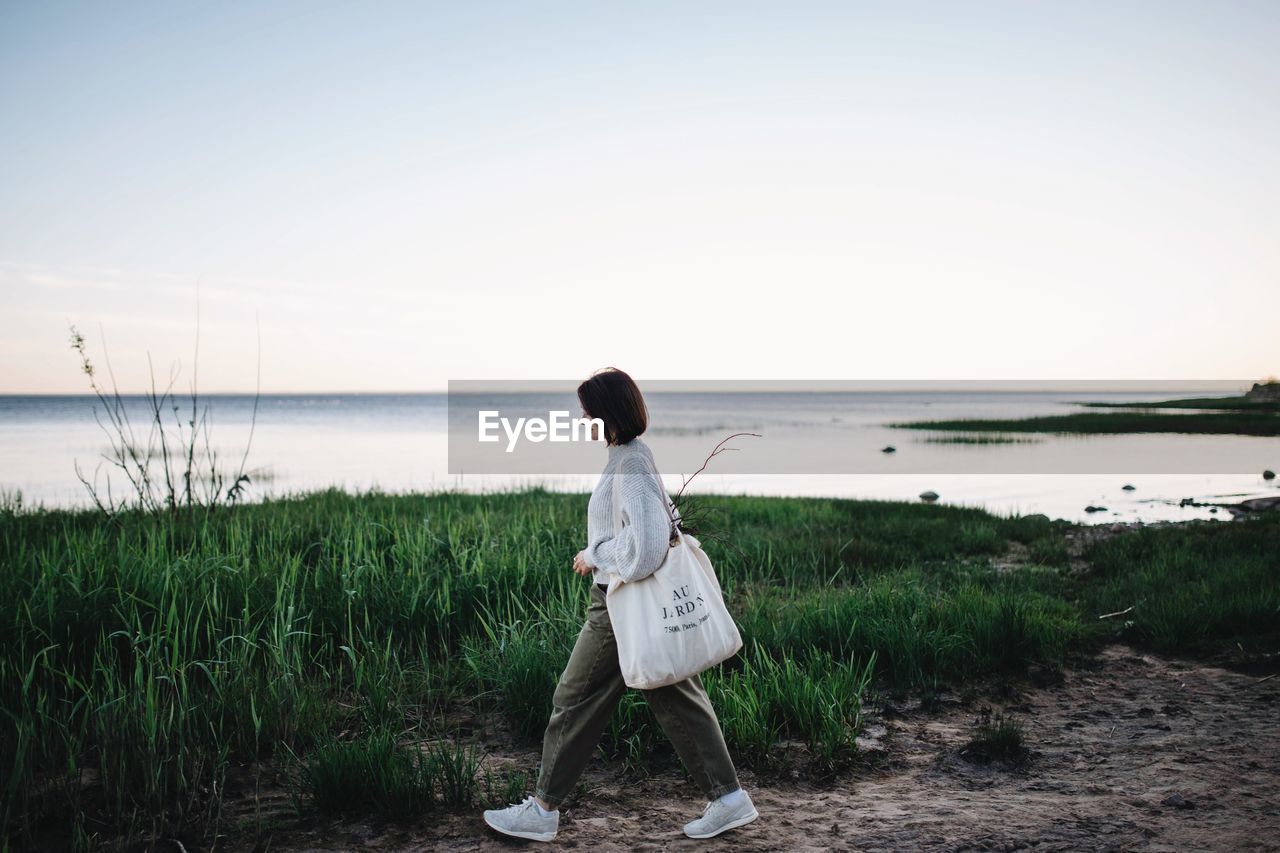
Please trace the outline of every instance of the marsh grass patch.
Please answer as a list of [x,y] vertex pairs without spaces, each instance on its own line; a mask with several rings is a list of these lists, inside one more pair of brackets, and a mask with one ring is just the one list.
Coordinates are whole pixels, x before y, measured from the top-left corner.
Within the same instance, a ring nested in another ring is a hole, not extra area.
[[1030,751],[1026,744],[1026,733],[1024,725],[1014,717],[988,707],[981,710],[973,725],[973,731],[969,739],[959,750],[961,757],[973,763],[983,765],[1000,765],[1010,767],[1021,767],[1030,760]]

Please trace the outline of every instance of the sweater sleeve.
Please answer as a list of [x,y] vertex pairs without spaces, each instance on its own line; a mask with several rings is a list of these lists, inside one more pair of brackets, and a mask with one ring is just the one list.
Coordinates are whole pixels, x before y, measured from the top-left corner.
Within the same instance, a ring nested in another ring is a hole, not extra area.
[[655,476],[644,459],[636,455],[625,457],[620,463],[624,478],[620,495],[622,527],[616,536],[602,536],[588,545],[587,558],[593,565],[618,574],[624,582],[633,582],[644,578],[656,571],[665,559],[669,544],[671,521],[666,508],[667,498],[661,479]]

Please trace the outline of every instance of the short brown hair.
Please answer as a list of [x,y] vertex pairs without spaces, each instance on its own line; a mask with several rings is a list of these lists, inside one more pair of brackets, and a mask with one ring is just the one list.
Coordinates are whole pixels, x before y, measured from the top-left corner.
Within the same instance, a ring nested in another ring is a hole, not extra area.
[[592,376],[580,384],[577,390],[578,399],[587,417],[603,420],[606,442],[611,445],[625,444],[643,433],[647,429],[648,412],[639,388],[628,374],[616,368],[610,367],[595,372]]

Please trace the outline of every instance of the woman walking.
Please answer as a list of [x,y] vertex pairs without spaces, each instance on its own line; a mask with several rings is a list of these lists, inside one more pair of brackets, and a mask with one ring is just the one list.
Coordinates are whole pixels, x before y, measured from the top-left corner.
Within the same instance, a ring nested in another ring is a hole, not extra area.
[[[634,582],[653,574],[664,561],[671,537],[670,503],[648,447],[639,437],[647,428],[647,410],[639,388],[625,372],[611,368],[595,374],[577,388],[584,416],[602,420],[609,458],[588,503],[588,546],[574,557],[573,572],[593,579],[587,617],[553,695],[553,709],[544,735],[542,759],[535,794],[505,809],[484,811],[486,824],[507,836],[551,842],[558,832],[559,806],[576,784],[626,687],[619,664],[615,640],[606,604],[608,573],[617,573],[624,582]],[[747,793],[741,788],[716,716],[699,676],[643,693],[689,773],[708,800],[702,816],[685,825],[684,833],[691,838],[710,838],[755,820],[759,815]],[[621,528],[614,530],[614,477],[623,475],[619,496]]]

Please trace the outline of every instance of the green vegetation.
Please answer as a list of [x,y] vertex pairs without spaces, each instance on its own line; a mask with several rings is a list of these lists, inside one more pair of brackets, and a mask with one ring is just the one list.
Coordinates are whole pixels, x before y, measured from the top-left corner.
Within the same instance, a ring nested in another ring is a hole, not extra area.
[[391,730],[375,730],[352,741],[334,740],[316,747],[301,770],[298,788],[308,792],[317,808],[325,812],[354,814],[375,813],[394,818],[413,817],[438,807],[471,807],[477,798],[476,777],[480,758],[475,746],[441,742],[425,745],[402,745]]
[[1088,402],[1081,405],[1102,408],[1159,409],[1169,408],[1185,409],[1244,410],[1266,412],[1280,412],[1280,401],[1244,396],[1224,397],[1186,398],[1152,402]]
[[1273,513],[1240,523],[1209,523],[1188,527],[1143,530],[1127,536],[1112,538],[1094,547],[1089,554],[1093,580],[1082,592],[1089,609],[1099,614],[1132,611],[1124,615],[1123,636],[1130,641],[1161,652],[1212,654],[1230,648],[1251,657],[1276,652],[1280,642],[1280,513]]
[[[233,768],[273,766],[288,770],[301,808],[403,816],[519,799],[535,768],[499,766],[486,757],[492,745],[475,733],[477,714],[503,738],[534,744],[542,732],[555,684],[585,613],[588,583],[568,570],[570,557],[581,546],[586,497],[537,491],[490,495],[354,495],[328,491],[292,499],[221,508],[207,517],[0,509],[0,627],[7,641],[0,651],[0,752],[6,833],[20,847],[49,836],[90,850],[185,829],[202,834],[222,830],[221,797]],[[1276,517],[1187,529],[1153,530],[1097,546],[1091,573],[1069,577],[1063,525],[1041,516],[1002,518],[973,509],[874,501],[715,497],[704,500],[704,538],[747,642],[741,655],[703,676],[736,758],[761,773],[787,766],[818,777],[839,772],[857,759],[856,738],[871,690],[932,692],[989,678],[1018,678],[1030,664],[1055,667],[1113,633],[1162,650],[1211,650],[1228,645],[1274,643],[1277,616]],[[604,755],[635,772],[674,760],[643,696],[629,690],[603,739]],[[1014,542],[1023,544],[1031,564],[998,573],[990,565]],[[1129,626],[1095,617],[1132,606]]]
[[1000,712],[992,713],[991,709],[985,707],[975,722],[974,734],[960,751],[961,755],[972,762],[983,764],[998,762],[1015,766],[1025,763],[1029,756],[1029,751],[1025,745],[1025,734],[1022,724],[1015,719]]
[[1229,434],[1263,436],[1280,436],[1280,416],[1263,411],[1217,412],[1181,414],[1124,411],[1120,412],[1089,412],[1011,419],[956,419],[891,423],[889,427],[911,429],[947,431],[1057,433],[1074,434],[1182,433],[1187,434]]

